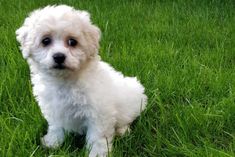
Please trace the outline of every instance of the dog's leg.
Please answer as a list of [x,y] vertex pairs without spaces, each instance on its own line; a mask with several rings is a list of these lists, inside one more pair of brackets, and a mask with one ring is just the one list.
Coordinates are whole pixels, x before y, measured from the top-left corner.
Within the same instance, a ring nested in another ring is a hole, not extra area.
[[47,134],[42,138],[41,139],[42,144],[47,147],[51,148],[55,148],[60,146],[63,143],[64,139],[64,132],[63,128],[49,125],[48,128],[49,126]]
[[87,145],[88,149],[90,149],[89,157],[107,157],[109,152],[111,152],[112,145],[112,141],[114,133],[114,128],[112,129],[109,128],[108,130],[102,131],[105,127],[103,126],[96,126],[92,125],[94,126],[88,127],[88,131],[86,136],[87,140]]

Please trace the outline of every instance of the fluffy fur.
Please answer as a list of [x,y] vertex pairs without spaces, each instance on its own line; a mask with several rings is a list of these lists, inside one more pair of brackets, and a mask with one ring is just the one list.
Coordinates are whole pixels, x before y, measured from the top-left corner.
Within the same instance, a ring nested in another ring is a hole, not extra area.
[[[75,132],[82,134],[86,134],[87,146],[90,150],[89,156],[92,157],[98,156],[103,157],[107,156],[108,150],[111,150],[112,140],[115,133],[122,134],[127,130],[130,124],[140,113],[144,109],[148,99],[144,93],[144,88],[136,78],[124,77],[121,73],[116,71],[108,64],[100,60],[98,53],[99,46],[100,32],[99,28],[91,23],[89,14],[85,11],[81,11],[65,5],[58,6],[49,6],[32,12],[25,20],[22,26],[16,31],[17,39],[20,43],[23,56],[27,61],[30,67],[31,75],[31,79],[33,86],[33,92],[39,104],[41,111],[48,123],[48,132],[42,139],[43,145],[54,148],[60,146],[64,140],[64,131]],[[62,69],[55,68],[55,62],[52,55],[59,52],[64,54],[66,58],[63,64],[64,68]],[[51,44],[46,46],[42,45],[42,41],[47,35],[51,40]],[[74,38],[78,43],[76,46],[68,46],[68,38]]]

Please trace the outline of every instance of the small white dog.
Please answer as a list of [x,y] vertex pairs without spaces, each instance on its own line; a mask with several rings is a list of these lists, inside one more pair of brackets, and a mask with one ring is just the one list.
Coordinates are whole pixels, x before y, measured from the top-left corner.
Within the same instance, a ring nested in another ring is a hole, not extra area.
[[145,107],[148,99],[144,93],[144,87],[138,82],[136,78],[124,77],[121,73],[116,71],[108,64],[101,61],[98,54],[100,34],[100,29],[91,23],[89,13],[85,11],[81,11],[65,5],[58,6],[48,6],[42,9],[39,9],[31,13],[25,20],[23,25],[16,31],[17,39],[20,43],[23,56],[27,61],[30,67],[31,75],[31,79],[33,86],[33,92],[38,102],[42,112],[49,125],[47,134],[41,139],[44,146],[54,148],[60,145],[64,140],[64,131],[86,134],[87,146],[91,149],[89,155],[91,157],[99,156],[100,157],[105,157],[111,149],[112,141],[115,134],[124,134],[129,127],[130,123],[136,118]]

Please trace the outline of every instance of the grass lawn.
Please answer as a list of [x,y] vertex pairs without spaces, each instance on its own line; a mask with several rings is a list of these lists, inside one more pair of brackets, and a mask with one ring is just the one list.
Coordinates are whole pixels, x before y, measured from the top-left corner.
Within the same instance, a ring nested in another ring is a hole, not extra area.
[[104,60],[108,62],[126,75],[138,77],[146,88],[146,93],[149,98],[148,107],[132,126],[132,132],[122,137],[115,138],[112,156],[117,157],[144,157],[185,156],[200,157],[235,156],[235,0],[229,0],[149,0],[136,1],[118,0],[96,0],[79,1],[73,0],[0,0],[0,157],[30,157],[35,156],[39,157],[54,156],[83,156],[87,154],[83,146],[84,138],[69,134],[64,144],[61,148],[54,150],[44,149],[40,144],[40,137],[46,133],[47,125],[41,114],[32,94],[28,67],[21,55],[15,37],[15,31],[21,24],[29,12],[37,8],[50,4],[66,4],[89,11],[94,22],[102,31],[100,54]]

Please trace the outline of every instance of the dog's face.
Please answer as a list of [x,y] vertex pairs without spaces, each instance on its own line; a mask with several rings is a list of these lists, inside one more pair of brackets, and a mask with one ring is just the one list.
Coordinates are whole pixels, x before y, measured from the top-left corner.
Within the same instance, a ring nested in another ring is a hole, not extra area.
[[29,61],[30,65],[32,61],[36,67],[45,71],[72,71],[77,70],[89,59],[97,55],[99,46],[100,30],[95,26],[91,24],[90,18],[88,13],[84,11],[80,11],[64,5],[60,6],[50,6],[34,11],[30,15],[25,21],[22,27],[21,27],[16,31],[17,39],[20,43],[23,56]]

